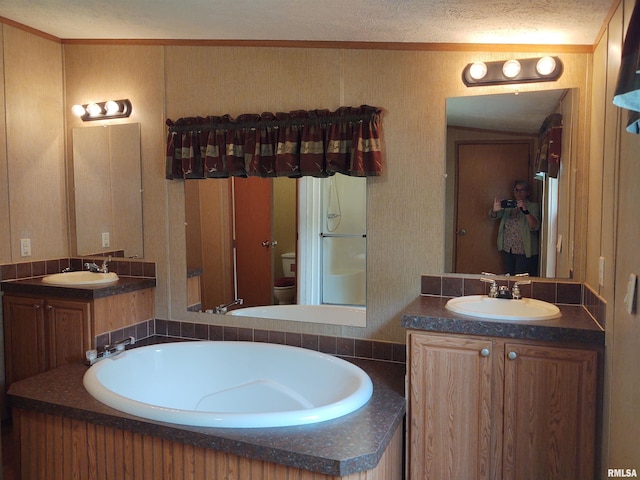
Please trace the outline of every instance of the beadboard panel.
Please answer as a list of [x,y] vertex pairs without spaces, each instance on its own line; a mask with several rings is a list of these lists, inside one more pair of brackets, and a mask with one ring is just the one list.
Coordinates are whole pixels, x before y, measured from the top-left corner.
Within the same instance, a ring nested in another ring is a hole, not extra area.
[[22,478],[50,480],[77,478],[97,480],[104,479],[168,480],[207,479],[298,480],[386,480],[402,478],[402,426],[398,427],[375,469],[340,477],[243,457],[217,451],[68,418],[30,411],[15,409],[14,414],[14,432],[20,445]]

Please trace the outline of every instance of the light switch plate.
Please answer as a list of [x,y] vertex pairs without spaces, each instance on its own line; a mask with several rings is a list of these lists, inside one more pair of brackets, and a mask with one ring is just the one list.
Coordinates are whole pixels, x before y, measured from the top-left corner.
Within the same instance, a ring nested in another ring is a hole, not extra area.
[[627,312],[630,314],[634,313],[636,305],[636,292],[637,278],[636,274],[631,273],[627,288],[626,294],[624,300]]
[[110,245],[110,236],[109,232],[103,232],[102,235],[102,247],[105,248],[109,247]]
[[600,286],[604,286],[605,274],[605,258],[601,256],[599,259],[599,284]]
[[22,238],[24,239],[20,239],[20,247],[21,255],[22,257],[31,256],[31,248],[30,239],[28,238]]

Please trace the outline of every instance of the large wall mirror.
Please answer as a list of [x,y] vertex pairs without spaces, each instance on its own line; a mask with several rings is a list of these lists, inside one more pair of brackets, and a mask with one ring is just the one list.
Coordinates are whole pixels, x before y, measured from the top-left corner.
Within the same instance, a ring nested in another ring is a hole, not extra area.
[[76,247],[75,255],[100,255],[107,252],[117,252],[124,257],[139,258],[143,257],[143,224],[140,137],[140,124],[135,123],[77,128],[73,128],[73,181],[72,212],[75,212],[74,222]]
[[238,298],[242,298],[244,307],[284,304],[318,305],[323,304],[365,306],[366,292],[366,179],[337,174],[328,178],[240,178],[188,180],[185,184],[187,274],[189,278],[198,278],[198,282],[187,281],[188,307],[194,310],[211,311]]
[[[571,166],[575,153],[571,151],[572,139],[576,129],[578,93],[576,89],[564,89],[505,94],[449,98],[446,105],[447,117],[446,180],[445,271],[459,273],[504,273],[501,254],[497,249],[498,222],[490,220],[488,214],[495,198],[512,199],[513,181],[524,180],[531,184],[531,200],[540,203],[542,215],[539,237],[540,248],[537,277],[572,278],[573,262],[573,212]],[[556,178],[538,171],[536,163],[540,130],[546,118],[555,113],[562,114],[562,153],[560,170]]]

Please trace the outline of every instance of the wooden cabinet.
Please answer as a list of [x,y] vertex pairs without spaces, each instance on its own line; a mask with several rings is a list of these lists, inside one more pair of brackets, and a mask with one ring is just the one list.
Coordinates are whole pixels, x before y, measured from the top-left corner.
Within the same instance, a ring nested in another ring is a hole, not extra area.
[[408,391],[408,441],[407,445],[408,471],[410,480],[450,479],[499,480],[557,480],[592,479],[594,474],[596,399],[598,352],[587,348],[572,348],[526,341],[425,333],[410,331],[408,335],[409,360]]
[[86,350],[91,349],[92,339],[92,330],[90,302],[5,295],[3,301],[5,343],[6,387],[14,382],[70,362],[78,362],[84,359]]

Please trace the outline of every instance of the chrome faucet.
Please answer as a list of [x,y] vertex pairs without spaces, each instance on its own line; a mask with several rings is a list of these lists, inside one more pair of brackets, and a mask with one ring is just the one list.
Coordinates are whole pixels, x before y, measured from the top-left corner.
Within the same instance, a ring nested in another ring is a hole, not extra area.
[[484,277],[480,277],[480,281],[487,283],[490,283],[490,287],[488,296],[491,298],[497,298],[498,296],[499,288],[498,290],[498,285],[495,279],[488,278]]
[[109,256],[108,258],[104,260],[101,266],[98,266],[95,262],[91,263],[85,263],[85,269],[91,272],[96,273],[107,273],[109,272],[108,265],[112,258],[112,256]]
[[106,358],[110,358],[116,356],[125,351],[125,346],[135,344],[136,339],[132,335],[119,341],[117,341],[109,345],[105,345],[101,351],[94,349],[86,351],[86,357],[85,364],[90,366]]
[[112,258],[112,257],[110,254],[106,260],[105,258],[100,269],[100,273],[107,273],[109,272],[108,265]]
[[228,308],[234,305],[242,305],[243,303],[243,299],[239,298],[227,304],[222,304],[216,307],[215,312],[217,314],[226,314],[228,310]]
[[531,280],[523,280],[521,281],[516,281],[513,286],[512,289],[512,298],[515,299],[521,299],[522,297],[519,286],[524,285],[531,284]]

